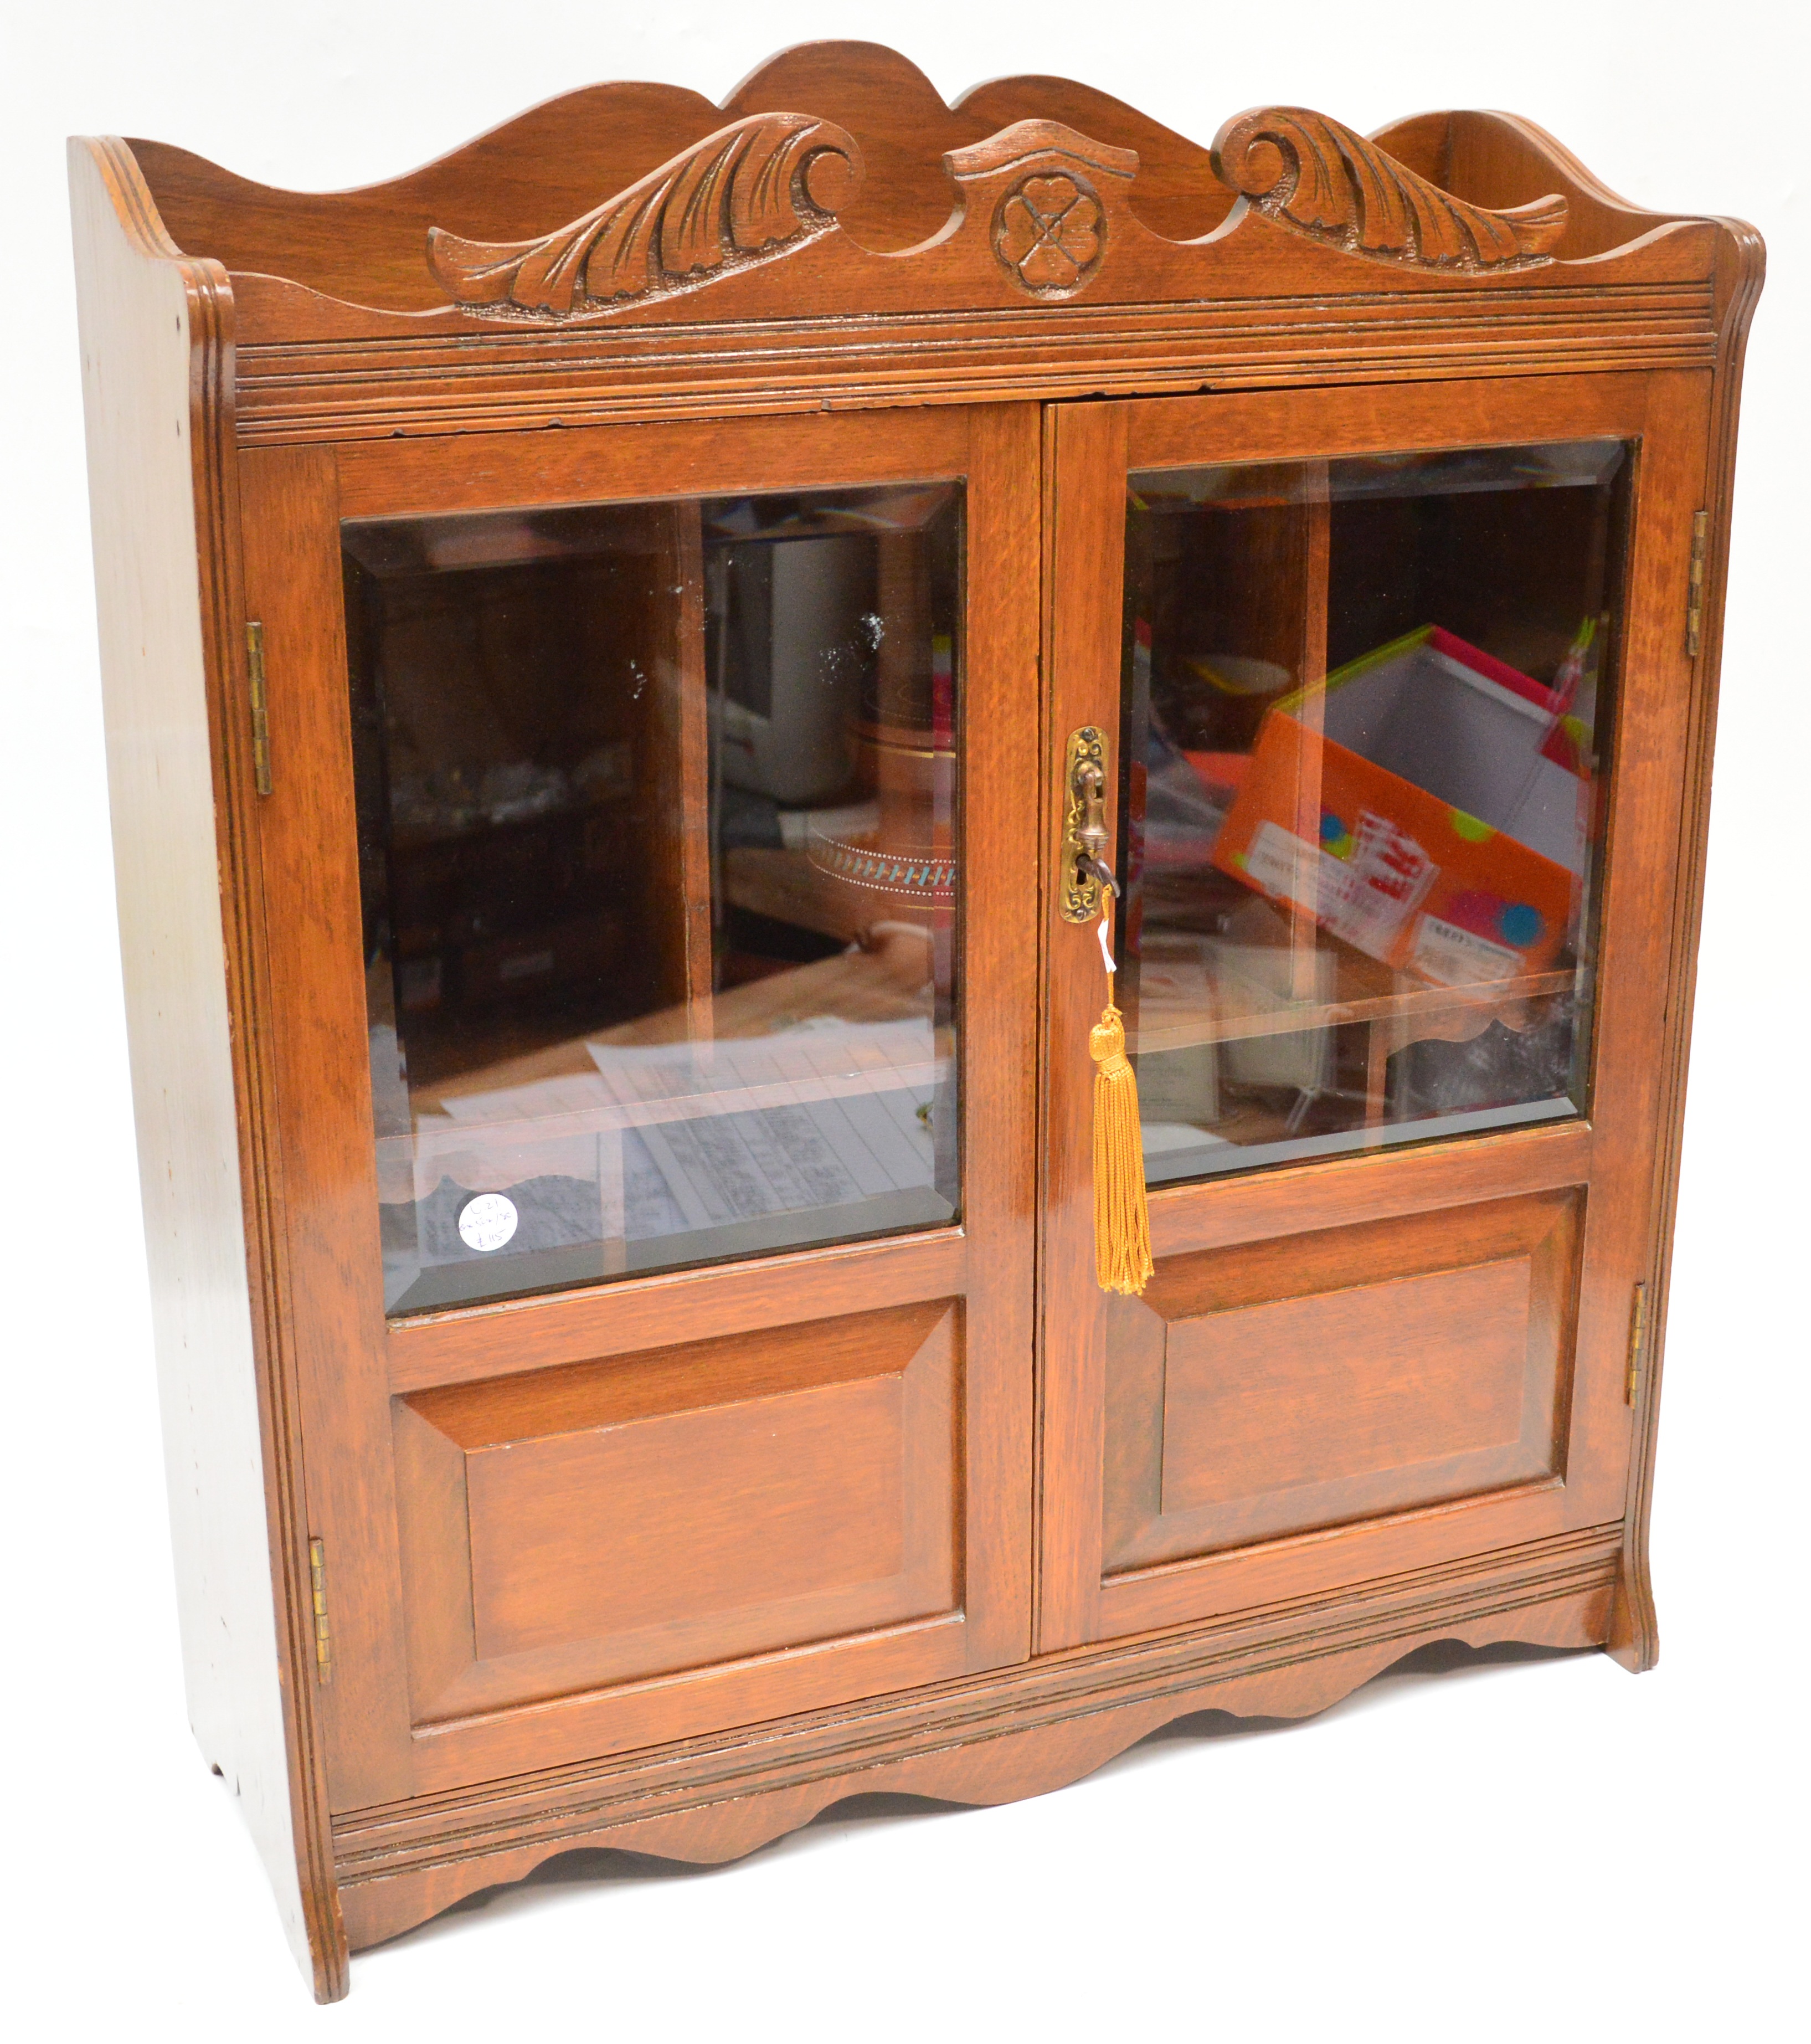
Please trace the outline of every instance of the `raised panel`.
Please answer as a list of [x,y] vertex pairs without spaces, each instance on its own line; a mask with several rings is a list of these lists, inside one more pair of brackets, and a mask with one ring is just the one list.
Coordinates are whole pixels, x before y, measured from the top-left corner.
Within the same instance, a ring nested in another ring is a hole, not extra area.
[[1109,1573],[1561,1477],[1577,1266],[1579,1195],[1561,1191],[1179,1257],[1163,1263],[1143,1299],[1113,1302],[1109,1336],[1106,1526]]
[[946,1300],[849,1316],[419,1393],[397,1400],[395,1418],[413,1712],[417,1723],[736,1659],[953,1610],[960,1604],[957,1498],[958,1310]]
[[485,1659],[666,1623],[685,1627],[804,1596],[854,1589],[898,1576],[904,1568],[904,1386],[900,1375],[892,1373],[712,1411],[677,1412],[539,1442],[492,1443],[467,1456],[476,1653]]
[[1170,1329],[1167,1344],[1161,1503],[1164,1516],[1220,1507],[1222,1518],[1262,1521],[1291,1514],[1283,1498],[1337,1487],[1349,1507],[1397,1502],[1409,1472],[1428,1472],[1434,1481],[1547,1474],[1550,1439],[1523,1444],[1529,1303],[1529,1266],[1520,1261],[1370,1285],[1326,1297],[1282,1301],[1181,1324]]

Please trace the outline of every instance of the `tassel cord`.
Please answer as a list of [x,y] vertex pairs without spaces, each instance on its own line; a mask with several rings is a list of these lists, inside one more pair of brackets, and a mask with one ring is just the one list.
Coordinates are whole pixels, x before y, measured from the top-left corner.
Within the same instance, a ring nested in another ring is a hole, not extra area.
[[1089,1051],[1095,1066],[1093,1105],[1094,1215],[1097,1281],[1103,1289],[1126,1294],[1140,1294],[1153,1273],[1136,1076],[1126,1052],[1122,1016],[1112,998],[1114,966],[1110,944],[1112,889],[1108,872],[1102,891],[1100,942],[1109,978],[1109,999],[1101,1019],[1090,1032]]

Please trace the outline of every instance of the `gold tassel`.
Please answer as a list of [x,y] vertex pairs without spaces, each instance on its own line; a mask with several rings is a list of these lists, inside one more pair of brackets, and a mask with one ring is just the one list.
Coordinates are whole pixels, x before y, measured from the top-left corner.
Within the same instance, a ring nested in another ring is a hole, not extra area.
[[1141,1126],[1135,1074],[1126,1055],[1124,1028],[1120,1012],[1111,1001],[1091,1032],[1089,1052],[1095,1062],[1093,1151],[1096,1278],[1102,1289],[1127,1294],[1141,1294],[1154,1268],[1151,1256]]

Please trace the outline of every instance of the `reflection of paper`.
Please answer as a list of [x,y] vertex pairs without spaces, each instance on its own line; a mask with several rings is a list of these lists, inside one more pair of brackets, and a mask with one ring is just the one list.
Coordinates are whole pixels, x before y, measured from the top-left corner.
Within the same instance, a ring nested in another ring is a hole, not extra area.
[[602,1082],[635,1123],[690,1113],[718,1115],[748,1107],[799,1104],[908,1084],[930,1085],[936,1078],[934,1035],[928,1017],[860,1024],[822,1016],[802,1026],[768,1035],[725,1039],[707,1043],[630,1046],[593,1043],[588,1047]]
[[1352,870],[1342,862],[1268,819],[1260,824],[1245,855],[1245,873],[1261,889],[1318,914],[1335,913],[1352,889]]
[[1172,1153],[1213,1147],[1230,1147],[1229,1139],[1195,1124],[1165,1121],[1144,1122],[1141,1128],[1141,1147],[1146,1158],[1163,1158]]
[[497,1090],[455,1096],[443,1101],[447,1115],[470,1132],[474,1124],[536,1124],[533,1139],[787,1105],[911,1085],[929,1090],[946,1078],[948,1060],[938,1058],[929,1018],[860,1024],[822,1017],[807,1026],[769,1035],[697,1043],[589,1044],[597,1073],[566,1074]]
[[1311,959],[1314,986],[1307,997],[1310,1004],[1326,1004],[1332,1000],[1337,980],[1337,958],[1329,951],[1321,948],[1305,955],[1282,944],[1241,943],[1211,939],[1214,978],[1230,997],[1228,1005],[1234,1013],[1264,1013],[1303,1005],[1302,998],[1293,993],[1292,983],[1306,961]]
[[601,1238],[607,1241],[621,1239],[627,1233],[627,1194],[623,1138],[620,1133],[605,1132],[597,1137],[598,1185]]
[[1175,941],[1166,932],[1161,939],[1147,936],[1138,963],[1138,992],[1141,1005],[1207,1012],[1211,999],[1206,958],[1206,939],[1197,938]]
[[1349,859],[1350,883],[1341,897],[1323,914],[1326,926],[1336,935],[1375,958],[1387,960],[1408,916],[1425,896],[1439,870],[1421,845],[1389,820],[1367,809],[1361,813],[1355,847]]
[[551,1177],[594,1181],[600,1176],[600,1150],[620,1137],[588,1134],[562,1135],[552,1141],[539,1139],[539,1132],[533,1124],[513,1124],[508,1129],[477,1134],[455,1124],[424,1124],[428,1139],[416,1143],[414,1197],[427,1198],[443,1177],[451,1177],[469,1193],[506,1192],[516,1183],[532,1178]]
[[1422,847],[1387,819],[1367,809],[1361,816],[1356,844],[1350,860],[1344,860],[1267,820],[1260,824],[1246,854],[1246,874],[1267,892],[1288,900],[1312,912],[1329,931],[1373,957],[1387,962],[1402,927],[1428,892],[1439,871]]
[[641,1139],[691,1228],[708,1228],[773,1213],[838,1205],[888,1192],[929,1185],[934,1172],[930,1134],[918,1118],[919,1099],[900,1089],[709,1119],[679,1120],[643,1127]]
[[1417,932],[1413,963],[1430,979],[1447,986],[1468,986],[1513,978],[1521,968],[1521,954],[1429,914],[1422,917]]
[[[506,1189],[516,1178],[554,1168],[597,1182],[606,1235],[638,1234],[636,1209],[677,1211],[688,1228],[855,1200],[932,1182],[931,1135],[918,1112],[949,1079],[950,1058],[938,1057],[930,1017],[861,1024],[827,1016],[775,1035],[702,1043],[589,1044],[596,1070],[445,1100],[446,1116],[420,1117],[412,1138],[391,1139],[412,1151],[416,1185],[428,1189],[448,1174],[472,1189]],[[626,1137],[663,1183],[631,1185]]]
[[[1303,955],[1281,946],[1234,943],[1222,940],[1214,943],[1216,977],[1234,1011],[1266,1016],[1303,1005],[1324,1006],[1332,1000],[1337,983],[1337,959],[1329,951],[1318,949],[1311,954],[1314,988],[1306,1004],[1291,996],[1291,982],[1305,961]],[[1334,1041],[1331,1029],[1322,1028],[1234,1038],[1219,1045],[1226,1077],[1235,1084],[1318,1092],[1331,1084]]]

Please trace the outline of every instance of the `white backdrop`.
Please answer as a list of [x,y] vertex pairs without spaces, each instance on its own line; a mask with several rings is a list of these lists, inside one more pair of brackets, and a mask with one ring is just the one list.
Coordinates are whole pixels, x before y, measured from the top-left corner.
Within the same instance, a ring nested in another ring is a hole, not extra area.
[[[1794,1295],[1811,1226],[1811,1071],[1801,1018],[1811,999],[1811,726],[1805,650],[1805,405],[1789,378],[1807,332],[1803,63],[1785,47],[1796,9],[1761,4],[1295,4],[1280,8],[794,5],[672,0],[650,12],[543,0],[327,0],[307,11],[201,0],[70,0],[6,30],[8,296],[0,824],[8,881],[0,961],[0,1339],[11,1443],[4,1468],[9,1865],[22,1943],[6,1988],[16,2036],[268,2040],[320,2034],[775,2036],[1260,2034],[1268,2038],[1779,2034],[1790,1885],[1801,1862],[1800,1516],[1811,1335]],[[1064,1794],[1000,1810],[823,1823],[732,1869],[530,1886],[356,1961],[351,2002],[317,2015],[295,1977],[249,1846],[188,1736],[181,1701],[124,1047],[102,750],[62,140],[71,131],[158,136],[272,184],[331,187],[395,175],[561,90],[612,76],[672,81],[721,97],[773,49],[819,36],[872,36],[902,47],[950,98],[988,76],[1049,71],[1088,80],[1200,140],[1247,105],[1303,102],[1364,129],[1421,108],[1499,105],[1533,117],[1640,203],[1749,217],[1769,239],[1772,271],[1751,348],[1736,514],[1711,859],[1655,1531],[1663,1660],[1638,1682],[1598,1655],[1385,1680],[1305,1727],[1152,1742]]]

